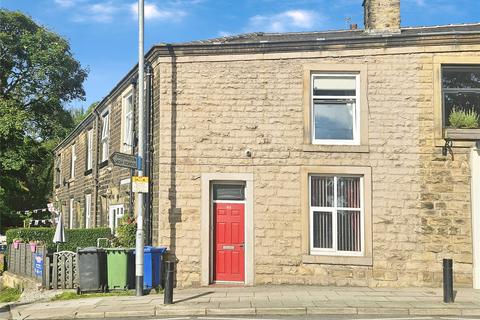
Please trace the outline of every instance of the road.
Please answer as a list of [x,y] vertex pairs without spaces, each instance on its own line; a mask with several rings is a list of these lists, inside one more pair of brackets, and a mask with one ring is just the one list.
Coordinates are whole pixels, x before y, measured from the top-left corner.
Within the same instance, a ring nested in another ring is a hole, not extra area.
[[[349,316],[341,315],[337,316],[333,315],[307,315],[303,316],[237,316],[239,317],[231,316],[210,316],[188,317],[152,317],[136,318],[134,319],[177,320],[355,320],[428,320],[474,320],[472,319],[480,320],[480,317],[467,317],[445,316],[398,316],[364,315],[366,316],[358,315]],[[130,320],[133,318],[113,318],[110,320]]]

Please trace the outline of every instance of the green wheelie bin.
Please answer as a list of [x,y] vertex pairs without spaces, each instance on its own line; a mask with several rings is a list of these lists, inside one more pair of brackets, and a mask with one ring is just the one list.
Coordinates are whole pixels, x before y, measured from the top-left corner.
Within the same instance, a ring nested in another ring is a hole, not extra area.
[[122,290],[133,289],[134,287],[134,262],[133,249],[125,248],[106,248],[107,258],[107,284],[108,290],[114,290],[118,289]]

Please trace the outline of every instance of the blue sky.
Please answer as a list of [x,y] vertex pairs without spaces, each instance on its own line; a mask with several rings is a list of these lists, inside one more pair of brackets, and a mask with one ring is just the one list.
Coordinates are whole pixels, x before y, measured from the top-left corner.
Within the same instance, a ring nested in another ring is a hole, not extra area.
[[[210,38],[256,31],[277,32],[345,29],[347,25],[346,18],[363,28],[362,0],[146,0],[145,47],[146,51],[155,43],[168,42],[168,43]],[[0,0],[0,7],[12,10],[18,10],[28,14],[41,24],[58,33],[70,41],[73,53],[83,66],[90,68],[89,77],[85,83],[86,101],[76,102],[70,106],[87,106],[91,103],[102,99],[131,68],[137,61],[137,39],[136,0]],[[402,26],[414,26],[469,23],[480,22],[480,0],[401,0]]]

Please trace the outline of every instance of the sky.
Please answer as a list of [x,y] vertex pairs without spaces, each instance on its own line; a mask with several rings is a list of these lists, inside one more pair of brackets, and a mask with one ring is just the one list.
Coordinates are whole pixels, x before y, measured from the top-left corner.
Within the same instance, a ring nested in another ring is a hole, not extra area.
[[[319,31],[345,29],[351,21],[363,29],[363,15],[362,0],[145,0],[145,52],[156,43],[171,43],[205,39],[258,31],[269,32]],[[69,41],[75,58],[85,67],[89,69],[89,75],[84,84],[87,100],[70,103],[67,108],[87,108],[91,103],[102,100],[138,61],[138,40],[137,1],[133,0],[0,0],[0,8],[18,11],[28,14],[38,23],[59,34]],[[401,0],[401,26],[421,26],[451,24],[474,23],[480,22],[480,0]]]

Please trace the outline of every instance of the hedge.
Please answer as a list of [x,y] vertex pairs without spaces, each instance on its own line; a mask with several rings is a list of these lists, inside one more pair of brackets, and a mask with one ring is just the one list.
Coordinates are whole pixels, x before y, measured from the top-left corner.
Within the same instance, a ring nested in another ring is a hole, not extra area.
[[[77,247],[88,247],[97,246],[97,238],[110,238],[112,237],[110,228],[91,228],[87,229],[65,229],[65,234],[66,242],[59,245],[59,250],[76,251]],[[57,245],[53,243],[53,239],[55,232],[55,228],[18,228],[14,229],[10,229],[6,231],[7,244],[12,243],[14,239],[21,239],[22,241],[27,243],[31,241],[42,241],[47,247],[48,251],[56,251]]]

